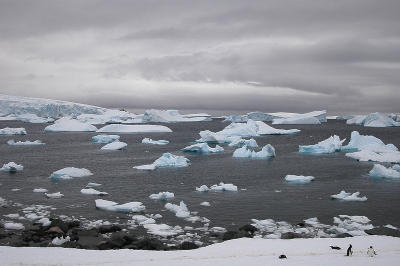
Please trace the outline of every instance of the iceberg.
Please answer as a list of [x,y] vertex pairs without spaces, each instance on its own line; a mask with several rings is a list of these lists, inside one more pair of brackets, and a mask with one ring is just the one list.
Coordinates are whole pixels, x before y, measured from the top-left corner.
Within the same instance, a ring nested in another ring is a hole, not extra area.
[[9,230],[24,230],[25,228],[23,224],[19,223],[7,222],[8,223],[4,223],[4,229]]
[[376,112],[377,113],[373,113],[366,115],[357,115],[350,119],[348,119],[346,123],[349,125],[360,125],[366,127],[396,127],[400,126],[400,123],[396,121],[390,116],[386,115]]
[[222,182],[221,181],[218,185],[216,184],[211,186],[210,189],[212,191],[234,191],[234,192],[238,191],[238,189],[236,185],[230,184],[226,184]]
[[14,163],[16,162],[10,162],[8,163],[3,165],[3,166],[0,170],[6,172],[11,172],[11,173],[19,171],[23,171],[24,166]]
[[147,165],[135,166],[134,168],[141,170],[154,170],[157,168],[180,167],[185,167],[189,166],[190,162],[189,159],[185,158],[184,156],[180,156],[174,155],[170,153],[164,153],[163,155],[151,164]]
[[5,127],[7,128],[0,129],[0,135],[26,135],[27,133],[25,129],[26,128],[13,128]]
[[88,123],[93,125],[95,124],[118,123],[125,123],[134,122],[134,121],[138,116],[123,110],[119,110],[107,109],[105,111],[100,114],[82,114],[76,117],[76,119],[84,123]]
[[207,185],[201,185],[200,187],[196,187],[196,191],[201,192],[206,192],[210,190]]
[[212,205],[208,202],[206,201],[205,201],[203,202],[201,202],[200,204],[201,206],[205,206],[208,207]]
[[181,115],[178,110],[165,110],[149,109],[151,110],[146,110],[142,117],[143,123],[151,123],[158,122],[163,123],[186,122],[193,122],[210,121],[211,119],[209,115],[204,113],[205,117],[201,114]]
[[160,192],[157,194],[152,194],[148,197],[154,200],[166,200],[174,198],[174,193],[168,192]]
[[228,122],[239,123],[246,122],[248,121],[248,117],[244,115],[231,115],[224,118],[226,119],[222,122]]
[[34,191],[32,192],[39,193],[44,193],[48,192],[48,190],[43,188],[37,188],[32,190]]
[[224,149],[218,145],[215,146],[215,148],[211,148],[207,143],[199,143],[197,144],[191,145],[186,147],[182,149],[182,151],[187,152],[191,152],[204,154],[215,153],[220,153],[224,152]]
[[141,212],[145,210],[145,206],[140,202],[130,202],[123,204],[119,205],[118,203],[111,201],[100,199],[96,199],[95,202],[96,208],[103,210],[127,213]]
[[145,224],[142,226],[146,229],[149,234],[154,235],[161,237],[167,237],[174,236],[183,232],[182,228],[179,226],[177,226],[173,227],[166,224],[157,224],[153,223],[155,224]]
[[47,123],[54,122],[54,119],[49,117],[38,117],[38,116],[34,114],[27,113],[25,114],[11,114],[7,116],[0,117],[0,120],[4,120],[8,121],[11,120],[15,120],[30,123]]
[[369,176],[373,177],[384,178],[399,179],[400,177],[400,169],[399,165],[395,165],[391,167],[393,168],[386,168],[385,166],[378,164],[374,164],[373,168],[370,170],[369,175]]
[[327,154],[336,152],[340,151],[343,143],[346,139],[340,140],[339,136],[335,135],[334,135],[325,140],[324,140],[313,145],[300,145],[299,147],[299,151],[300,153],[319,154]]
[[273,125],[282,124],[306,124],[317,125],[321,124],[320,120],[315,117],[311,116],[295,116],[297,117],[284,118],[274,119],[272,123]]
[[33,146],[40,145],[44,145],[46,144],[39,140],[31,141],[20,141],[14,142],[16,141],[12,139],[7,141],[7,144],[11,146]]
[[93,175],[94,174],[89,171],[90,170],[83,168],[67,167],[62,169],[61,169],[52,173],[50,177],[50,178],[58,180],[64,180],[71,179],[77,177],[84,177]]
[[241,138],[239,139],[234,141],[228,144],[230,145],[227,146],[234,147],[238,147],[247,146],[245,147],[250,148],[254,149],[259,147],[256,141],[252,138],[248,140],[246,140]]
[[237,141],[241,139],[241,137],[239,136],[230,136],[220,135],[214,132],[208,131],[210,130],[206,130],[204,131],[200,131],[199,133],[201,137],[197,142],[220,143],[219,144],[229,143]]
[[176,217],[181,218],[186,218],[190,217],[190,213],[188,209],[186,204],[182,201],[181,201],[179,205],[174,204],[170,203],[166,203],[165,206],[166,209],[170,211],[175,213]]
[[389,144],[385,145],[380,139],[373,136],[364,135],[360,135],[358,131],[354,131],[351,133],[351,137],[349,142],[347,146],[342,146],[341,150],[344,151],[356,151],[367,150],[377,152],[387,152],[398,151],[397,147],[392,144]]
[[252,120],[257,121],[270,122],[274,120],[272,119],[279,118],[279,117],[266,113],[260,112],[259,112],[251,112],[247,114],[247,118]]
[[296,129],[287,129],[289,130],[281,129],[277,129],[266,124],[260,121],[256,121],[256,125],[258,126],[258,134],[263,135],[287,135],[294,134],[300,132],[300,130]]
[[62,235],[61,237],[57,237],[53,239],[51,243],[54,245],[59,246],[65,243],[70,241],[70,236],[66,236],[65,239]]
[[101,150],[121,150],[126,149],[127,145],[127,143],[118,141],[114,141],[114,142],[109,143],[105,145],[102,148],[101,146]]
[[65,196],[59,192],[55,192],[57,193],[45,193],[45,196],[49,198],[56,198],[54,199],[60,198]]
[[359,161],[372,161],[384,163],[386,162],[389,163],[400,163],[400,152],[398,151],[387,151],[377,152],[369,150],[361,150],[361,151],[349,153],[346,153],[345,156],[355,159]]
[[165,126],[159,125],[131,125],[115,124],[111,124],[103,127],[98,130],[97,131],[97,132],[102,133],[149,133],[153,132],[162,133],[168,133],[173,131],[169,128]]
[[92,188],[84,188],[86,189],[81,189],[81,193],[83,194],[90,195],[98,195],[102,196],[104,195],[108,195],[108,193],[107,192],[103,192],[96,190]]
[[309,183],[315,179],[315,177],[311,176],[306,176],[290,175],[286,175],[285,180],[288,182],[293,183],[297,183],[301,184],[305,183]]
[[274,157],[276,156],[274,147],[272,145],[268,144],[264,146],[261,151],[257,152],[253,150],[248,149],[247,146],[244,146],[235,150],[233,154],[233,157],[240,158],[255,158],[264,159]]
[[89,183],[85,186],[88,188],[91,188],[101,186],[101,184],[97,183]]
[[95,143],[107,144],[112,142],[117,141],[121,138],[120,137],[119,135],[111,135],[101,134],[92,137],[92,141]]
[[147,144],[160,145],[166,145],[170,142],[166,140],[153,140],[150,138],[144,138],[142,141],[143,144]]
[[88,123],[84,123],[79,121],[78,120],[65,117],[55,120],[54,124],[48,126],[43,130],[46,132],[93,132],[97,130],[98,129],[94,126]]
[[367,197],[366,196],[360,197],[359,198],[360,192],[350,193],[348,193],[343,190],[338,194],[332,195],[331,196],[332,199],[336,199],[344,201],[366,201],[367,199]]

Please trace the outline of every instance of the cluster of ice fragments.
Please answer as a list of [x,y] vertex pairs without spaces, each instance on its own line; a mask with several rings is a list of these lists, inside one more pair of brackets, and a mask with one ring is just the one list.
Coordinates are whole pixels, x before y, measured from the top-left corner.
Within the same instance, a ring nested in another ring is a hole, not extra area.
[[182,149],[182,151],[187,152],[191,152],[204,154],[215,153],[220,153],[224,152],[224,150],[221,146],[217,145],[216,144],[215,148],[211,148],[207,143],[198,143],[186,147]]
[[78,177],[84,177],[93,175],[90,170],[83,168],[68,167],[61,169],[52,173],[50,177],[51,178],[57,180],[66,180]]
[[41,141],[39,140],[31,141],[17,141],[16,143],[14,139],[12,139],[7,141],[7,144],[11,146],[31,146],[40,145],[44,145],[46,144]]
[[185,167],[189,166],[190,162],[189,159],[188,159],[183,156],[174,155],[170,153],[164,153],[161,157],[156,160],[151,164],[147,165],[135,166],[134,168],[141,170],[154,170],[157,168],[167,168],[172,167],[174,168]]
[[196,187],[196,191],[200,192],[217,191],[238,191],[238,189],[236,185],[230,184],[226,184],[222,182],[218,183],[220,184],[215,184],[210,187],[210,188],[206,185],[201,185],[200,187]]
[[143,144],[147,144],[160,145],[166,145],[170,142],[166,140],[153,140],[150,138],[144,138],[142,141]]
[[331,196],[332,199],[336,199],[344,201],[366,201],[367,199],[367,197],[366,196],[360,197],[360,192],[348,193],[343,190],[339,193]]
[[285,178],[286,181],[292,183],[296,183],[300,184],[309,183],[315,179],[315,177],[311,176],[292,175],[291,175],[286,175]]
[[13,128],[5,127],[7,128],[0,129],[0,135],[5,135],[9,136],[14,135],[26,135],[27,133],[25,129],[26,128]]
[[274,147],[272,145],[268,144],[261,149],[261,150],[257,152],[251,149],[249,149],[247,145],[244,146],[235,150],[233,154],[233,157],[240,158],[253,158],[264,159],[274,157],[276,156]]
[[0,170],[2,171],[9,172],[13,173],[11,172],[23,171],[24,166],[14,163],[16,162],[10,162],[8,163],[3,165],[3,166]]
[[145,207],[142,202],[130,202],[123,204],[119,204],[115,202],[101,199],[96,199],[95,202],[96,208],[103,210],[110,211],[128,213],[141,212],[145,210]]

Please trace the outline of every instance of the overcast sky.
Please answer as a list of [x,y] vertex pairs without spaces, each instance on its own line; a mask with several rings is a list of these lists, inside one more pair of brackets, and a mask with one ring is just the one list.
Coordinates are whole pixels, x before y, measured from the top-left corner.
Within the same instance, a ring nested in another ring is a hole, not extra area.
[[324,108],[333,113],[400,112],[400,0],[330,0],[224,1],[108,0],[99,1],[91,0],[33,0],[0,0],[0,93],[25,96],[62,99],[109,107],[142,108],[210,109],[306,112]]

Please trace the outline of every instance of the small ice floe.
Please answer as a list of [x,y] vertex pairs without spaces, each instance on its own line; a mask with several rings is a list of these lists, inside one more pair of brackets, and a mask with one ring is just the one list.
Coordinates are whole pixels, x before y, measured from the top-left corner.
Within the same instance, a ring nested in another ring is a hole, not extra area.
[[109,143],[102,147],[101,146],[101,150],[122,150],[126,149],[127,145],[127,143],[118,141],[114,141],[114,142]]
[[292,175],[291,175],[286,175],[285,178],[286,181],[292,183],[298,183],[300,184],[309,183],[315,179],[315,177],[311,176]]
[[384,227],[395,230],[398,230],[398,227],[396,227],[390,224],[385,225]]
[[338,194],[332,195],[331,196],[332,199],[336,199],[344,201],[366,201],[367,199],[367,197],[366,196],[360,197],[360,192],[350,193],[348,193],[343,190]]
[[246,146],[244,146],[235,150],[233,154],[233,157],[240,158],[253,158],[264,159],[274,157],[276,156],[274,147],[272,145],[268,144],[264,146],[261,151],[257,152],[253,150],[248,149],[248,147]]
[[19,223],[8,222],[4,223],[4,229],[9,230],[23,230],[25,229],[24,225],[20,223]]
[[179,205],[174,204],[170,203],[166,203],[164,207],[168,210],[175,213],[176,217],[181,218],[186,218],[190,217],[190,212],[188,209],[186,204],[182,201],[181,201]]
[[45,227],[52,225],[51,224],[51,222],[49,218],[43,217],[45,218],[42,218],[36,221],[35,223],[43,224],[41,225]]
[[92,188],[84,188],[86,189],[81,189],[81,191],[79,191],[83,194],[90,195],[100,195],[98,196],[108,195],[108,193],[107,192],[103,192],[96,190]]
[[216,144],[215,148],[211,148],[207,143],[197,143],[199,144],[194,144],[186,147],[182,149],[182,151],[187,152],[199,153],[203,154],[216,153],[220,153],[224,152],[224,150],[221,146],[217,145]]
[[123,204],[119,204],[115,202],[101,199],[96,199],[95,202],[96,208],[103,210],[110,211],[129,213],[140,212],[145,210],[145,207],[142,202],[130,202]]
[[15,189],[11,189],[11,191],[16,192],[22,190],[19,188],[13,188]]
[[37,188],[33,189],[33,192],[38,193],[44,193],[48,192],[48,190],[43,188]]
[[26,140],[28,141],[19,141],[15,142],[13,139],[7,141],[7,144],[11,146],[31,146],[44,145],[46,144],[39,140],[32,141]]
[[0,129],[0,135],[8,135],[6,136],[15,135],[26,135],[27,133],[25,129],[26,128],[13,128],[5,127],[7,128]]
[[3,165],[3,166],[0,170],[6,172],[12,172],[23,171],[24,166],[14,163],[16,162],[10,162],[8,163]]
[[248,148],[255,149],[259,147],[256,141],[252,138],[248,140],[240,138],[228,144],[230,145],[227,146],[234,147],[239,147],[246,146]]
[[160,192],[157,194],[152,194],[148,197],[155,200],[166,200],[174,198],[174,193],[170,192]]
[[4,198],[0,197],[0,207],[3,207],[7,205],[7,202]]
[[154,224],[156,222],[154,218],[143,216],[145,215],[134,215],[131,217],[134,222],[140,225],[150,224]]
[[339,136],[335,135],[334,135],[325,140],[324,140],[313,145],[300,145],[299,148],[299,153],[318,154],[327,154],[336,152],[340,151],[343,143],[346,139],[340,140]]
[[44,131],[49,132],[92,132],[97,130],[98,129],[94,126],[88,123],[84,123],[79,121],[80,120],[72,119],[67,117],[63,117],[55,121],[54,124],[47,126],[44,130]]
[[201,192],[206,192],[210,190],[208,186],[206,185],[201,185],[200,187],[196,187],[196,191]]
[[365,216],[355,216],[343,215],[339,215],[339,217],[334,217],[334,223],[338,225],[337,226],[329,229],[333,231],[335,230],[339,233],[347,233],[353,236],[361,236],[368,235],[365,231],[365,230],[369,230],[374,228],[375,227],[369,223],[372,221]]
[[70,241],[70,236],[66,236],[65,239],[62,235],[61,237],[57,237],[53,239],[51,243],[54,245],[59,246],[65,243]]
[[202,206],[206,206],[207,207],[212,205],[208,202],[206,201],[202,202],[199,204]]
[[49,198],[53,198],[56,199],[64,197],[64,195],[59,192],[55,192],[57,193],[45,193],[45,196]]
[[165,126],[159,125],[129,125],[115,124],[111,124],[103,127],[98,130],[97,131],[97,132],[102,133],[150,133],[154,132],[163,133],[168,133],[173,131],[169,128]]
[[120,137],[119,135],[111,135],[101,134],[92,137],[92,141],[95,143],[107,144],[115,141],[119,141]]
[[238,187],[232,184],[226,184],[222,182],[218,183],[220,184],[215,184],[210,187],[210,188],[206,185],[201,185],[200,187],[196,187],[196,191],[200,192],[215,191],[234,191],[234,192],[238,191]]
[[143,226],[147,231],[149,234],[161,237],[168,237],[177,235],[184,232],[183,231],[182,228],[179,226],[172,227],[172,226],[165,224],[144,224]]
[[50,177],[51,178],[57,180],[64,180],[71,179],[77,177],[84,177],[93,175],[94,174],[89,171],[90,170],[83,168],[67,167],[62,169],[61,169],[52,173]]
[[396,179],[400,179],[400,169],[399,165],[395,165],[391,167],[393,168],[386,168],[385,166],[378,164],[374,164],[373,168],[370,170],[369,175],[369,176],[374,177],[383,178]]
[[95,183],[91,183],[93,182],[89,183],[85,186],[88,188],[98,187],[102,185],[103,184]]
[[134,168],[141,170],[154,170],[157,168],[174,168],[185,167],[189,166],[190,162],[189,159],[185,158],[184,156],[180,156],[174,155],[170,153],[164,153],[163,155],[151,164],[147,165],[135,166]]
[[144,138],[141,143],[145,144],[160,145],[166,145],[170,142],[167,140],[153,140],[150,138]]

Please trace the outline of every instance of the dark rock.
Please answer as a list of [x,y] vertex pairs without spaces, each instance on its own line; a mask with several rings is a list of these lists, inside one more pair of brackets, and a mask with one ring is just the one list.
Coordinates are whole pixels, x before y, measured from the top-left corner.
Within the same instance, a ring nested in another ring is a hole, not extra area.
[[305,223],[303,222],[301,222],[297,224],[297,226],[304,227],[305,225]]
[[77,245],[77,247],[84,249],[98,249],[97,244],[105,239],[101,238],[103,237],[85,236],[80,236],[78,241],[76,241]]
[[133,245],[137,247],[135,249],[154,250],[166,250],[167,248],[160,240],[156,239],[154,239],[144,238],[144,239],[134,242]]
[[71,229],[77,227],[81,226],[80,225],[80,221],[76,220],[72,221],[71,221],[67,223],[67,224],[70,230]]
[[337,234],[336,238],[342,238],[353,237],[353,236],[347,233],[343,233],[338,235]]
[[17,240],[14,240],[10,242],[10,246],[17,247],[28,247],[29,245],[29,243],[24,241],[20,239],[15,239]]
[[330,249],[341,250],[341,248],[337,246],[329,246],[332,248]]
[[186,241],[182,243],[181,242],[180,249],[183,250],[189,250],[198,248],[199,246],[192,242]]
[[99,228],[99,232],[102,234],[115,232],[123,230],[122,229],[122,228],[116,225],[104,225]]
[[279,256],[279,259],[287,259],[287,256],[283,254]]
[[375,228],[368,230],[364,231],[368,234],[371,235],[383,235],[396,237],[400,237],[400,231],[398,230],[393,229],[385,227],[375,227]]
[[224,241],[238,238],[240,237],[239,234],[240,236],[239,232],[235,231],[228,231],[224,233],[222,237],[223,242]]
[[300,238],[304,237],[300,234],[292,232],[285,232],[287,233],[282,233],[281,238],[282,239],[288,239]]
[[58,227],[64,232],[62,233],[66,233],[69,229],[69,227],[68,223],[65,222],[59,219],[54,219],[51,221],[50,228],[53,227]]
[[258,230],[257,228],[250,224],[246,224],[248,225],[245,225],[239,228],[239,231],[243,231],[248,233],[252,235]]
[[78,248],[78,246],[77,242],[73,241],[69,241],[65,243],[62,245],[62,246],[66,248]]

